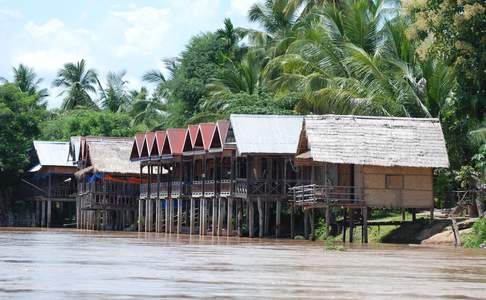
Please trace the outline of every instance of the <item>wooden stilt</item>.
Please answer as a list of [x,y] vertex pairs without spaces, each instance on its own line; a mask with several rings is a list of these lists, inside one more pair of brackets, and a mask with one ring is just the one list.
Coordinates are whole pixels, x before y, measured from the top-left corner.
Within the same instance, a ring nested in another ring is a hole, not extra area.
[[363,235],[362,242],[364,243],[368,243],[368,209],[369,208],[365,207],[363,208],[362,209],[362,225],[363,223],[362,231]]
[[41,201],[41,227],[45,227],[46,225],[46,201]]
[[223,220],[224,214],[223,215],[224,206],[224,202],[223,204],[224,199],[223,198],[219,198],[218,201],[218,219],[217,223],[218,226],[217,235],[220,236],[222,235],[223,224]]
[[174,227],[175,216],[174,211],[174,200],[170,198],[168,199],[169,203],[169,233],[173,233],[175,232]]
[[434,218],[434,208],[433,206],[430,210],[430,220],[433,220]]
[[354,237],[354,218],[353,211],[354,211],[351,207],[349,210],[349,242],[352,243],[353,243]]
[[276,206],[276,217],[275,234],[275,235],[277,239],[280,235],[281,217],[281,201],[277,201]]
[[149,199],[147,195],[147,199],[145,201],[145,210],[144,217],[145,225],[144,223],[145,232],[147,232],[149,228]]
[[49,227],[51,226],[51,222],[52,204],[51,193],[52,189],[51,178],[51,174],[49,174],[48,181],[48,193],[47,212],[47,227]]
[[264,235],[268,235],[269,233],[270,217],[271,205],[272,204],[267,201],[265,201],[264,204]]
[[194,234],[195,232],[195,223],[194,225],[195,217],[195,202],[194,198],[191,198],[190,201],[190,217],[189,215],[190,221],[189,220],[190,226],[190,234]]
[[206,235],[206,229],[207,219],[206,221],[207,213],[207,204],[206,199],[202,198],[201,197],[200,204],[201,202],[200,220],[200,234],[202,235]]
[[238,199],[237,202],[237,234],[240,238],[242,235],[242,227],[241,229],[242,218],[243,214],[242,213],[243,210],[242,203],[241,199]]
[[183,212],[182,200],[180,198],[178,199],[177,200],[177,233],[182,233],[182,224],[183,220],[182,216]]
[[249,236],[251,239],[254,235],[254,207],[253,203],[249,198],[248,200],[248,224]]
[[291,212],[290,221],[290,231],[291,239],[294,239],[295,235],[294,227],[295,225],[295,206],[294,201],[292,204],[291,202],[291,207],[290,214]]
[[232,235],[233,227],[233,199],[231,198],[227,198],[227,236],[228,236]]
[[347,213],[347,209],[344,208],[343,210],[343,214],[342,229],[342,233],[343,243],[347,242],[346,241],[346,229]]
[[213,198],[211,202],[212,202],[212,218],[211,222],[212,226],[212,235],[215,236],[217,235],[218,229],[218,201],[215,199],[217,198]]
[[412,208],[412,222],[415,223],[416,221],[416,209],[414,208]]
[[330,208],[328,207],[326,207],[325,210],[326,229],[326,237],[329,237],[331,232],[331,227],[330,212]]
[[164,198],[165,216],[165,232],[166,234],[170,233],[169,228],[170,230],[170,213],[169,200],[167,197],[165,200]]
[[311,234],[311,240],[314,241],[315,241],[315,213],[314,209],[311,209],[309,216],[310,220]]
[[264,235],[264,209],[263,207],[264,203],[262,203],[262,201],[260,197],[258,197],[257,200],[258,211],[259,217],[258,215],[259,223],[259,236],[261,239]]
[[406,219],[406,212],[404,208],[401,208],[401,211],[402,221],[405,221]]
[[308,227],[308,223],[309,219],[308,214],[309,216],[309,211],[308,209],[304,209],[304,238],[307,239],[309,238]]

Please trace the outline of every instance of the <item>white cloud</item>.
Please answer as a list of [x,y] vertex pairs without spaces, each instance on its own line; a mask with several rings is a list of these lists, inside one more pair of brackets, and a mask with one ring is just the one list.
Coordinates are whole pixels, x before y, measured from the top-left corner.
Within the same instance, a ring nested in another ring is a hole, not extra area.
[[157,9],[152,7],[143,7],[129,10],[112,12],[112,16],[116,17],[124,22],[126,27],[123,32],[124,38],[124,44],[119,48],[118,53],[121,56],[132,53],[137,53],[147,55],[152,54],[154,49],[159,47],[163,43],[164,35],[171,27],[169,20],[170,15],[169,10],[165,8],[161,9]]
[[248,13],[248,11],[253,4],[256,3],[256,0],[232,0],[231,2],[231,6],[229,14],[235,14],[246,17]]
[[25,30],[31,35],[35,38],[41,38],[51,34],[56,33],[60,31],[64,28],[64,23],[59,20],[55,18],[47,21],[46,23],[38,25],[33,22],[28,22],[25,26]]
[[84,58],[88,55],[79,51],[71,51],[66,49],[58,48],[50,48],[50,49],[27,51],[18,55],[18,56],[14,58],[15,64],[22,63],[34,68],[37,72],[55,72],[62,67],[62,65],[68,62],[74,62]]

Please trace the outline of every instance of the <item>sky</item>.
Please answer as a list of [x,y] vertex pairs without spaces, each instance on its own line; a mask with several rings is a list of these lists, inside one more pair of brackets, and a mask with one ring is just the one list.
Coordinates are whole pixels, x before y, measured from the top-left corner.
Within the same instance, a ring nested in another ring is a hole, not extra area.
[[76,62],[84,57],[89,68],[94,68],[100,75],[102,83],[107,72],[126,70],[130,88],[138,88],[142,85],[141,78],[143,73],[151,69],[164,69],[162,59],[178,56],[191,37],[202,32],[213,31],[222,27],[224,18],[230,17],[235,26],[256,27],[249,23],[246,16],[249,8],[256,0],[164,0],[154,1],[97,0],[70,1],[52,0],[0,0],[0,70],[0,77],[12,80],[12,67],[22,63],[32,68],[43,79],[41,86],[49,89],[50,95],[47,100],[49,108],[58,108],[62,102],[62,97],[58,97],[60,90],[51,86],[57,72],[66,62]]

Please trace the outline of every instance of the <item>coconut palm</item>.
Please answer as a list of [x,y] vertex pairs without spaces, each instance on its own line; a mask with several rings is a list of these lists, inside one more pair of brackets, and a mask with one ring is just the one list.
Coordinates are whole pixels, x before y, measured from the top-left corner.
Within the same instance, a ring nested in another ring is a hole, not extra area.
[[88,107],[97,108],[96,104],[91,98],[90,93],[96,93],[96,87],[99,83],[96,71],[93,69],[87,69],[85,60],[83,58],[81,61],[74,63],[67,63],[57,72],[57,77],[53,82],[53,86],[65,88],[59,95],[60,96],[64,95],[64,100],[62,105],[62,109],[66,110],[78,107]]
[[266,63],[266,59],[264,51],[260,49],[261,50],[254,50],[247,53],[240,62],[236,62],[230,61],[224,70],[220,73],[218,77],[211,80],[211,81],[207,86],[208,91],[214,96],[222,92],[229,92],[234,93],[245,92],[251,95],[258,92],[264,85],[263,69]]
[[127,71],[122,71],[117,73],[112,72],[108,72],[105,87],[101,85],[99,87],[99,91],[101,95],[100,99],[102,107],[112,112],[126,111],[128,108],[130,98],[127,91],[127,86],[128,82],[123,78]]
[[[42,78],[38,78],[37,75],[32,68],[28,68],[30,67],[20,64],[17,68],[13,66],[14,80],[13,82],[21,91],[30,95],[38,95],[39,98],[44,98],[48,96],[48,93],[47,89],[39,89],[39,85],[42,81]],[[4,77],[0,77],[0,81],[9,82]]]
[[166,115],[165,111],[166,109],[166,105],[164,102],[163,98],[159,97],[156,93],[150,96],[146,88],[142,87],[139,91],[131,91],[130,93],[132,97],[131,104],[130,114],[133,118],[133,124],[145,124],[149,128],[154,128],[158,126]]

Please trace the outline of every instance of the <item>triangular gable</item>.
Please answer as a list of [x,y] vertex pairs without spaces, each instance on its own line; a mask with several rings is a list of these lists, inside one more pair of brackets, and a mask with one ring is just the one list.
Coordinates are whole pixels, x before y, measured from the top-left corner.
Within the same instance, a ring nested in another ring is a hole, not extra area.
[[155,137],[155,132],[147,132],[146,135],[146,140],[148,151],[148,155],[151,156],[152,151],[154,147]]
[[214,123],[203,123],[199,125],[199,129],[201,134],[204,150],[208,151],[211,143],[211,140],[213,136],[216,126]]
[[230,125],[230,124],[229,120],[220,120],[216,122],[218,128],[221,140],[221,142],[224,146],[228,132]]
[[193,148],[196,138],[196,136],[198,131],[199,125],[189,125],[188,128],[188,132],[191,140],[192,146]]
[[229,123],[229,124],[225,139],[224,140],[224,144],[227,145],[232,145],[236,146],[236,141],[233,128],[232,127],[231,123]]
[[193,147],[195,149],[204,149],[204,145],[201,130],[199,126],[197,132],[195,139]]
[[309,147],[308,140],[306,132],[306,129],[305,118],[302,124],[302,127],[299,138],[296,155],[298,156],[299,155],[306,152],[310,152],[311,149]]
[[141,151],[140,152],[140,158],[147,158],[149,155],[149,153],[147,141],[147,132],[144,136],[144,139]]
[[142,133],[137,133],[134,138],[133,141],[132,148],[130,156],[130,160],[136,160],[140,158],[139,146],[138,145],[140,140],[142,140],[143,142],[144,134]]
[[190,132],[191,130],[189,127],[188,130],[187,129],[186,134],[184,140],[183,152],[191,152],[193,149],[193,144]]
[[164,144],[166,135],[166,132],[164,131],[156,131],[155,133],[154,146],[151,151],[150,156],[161,156],[162,154]]
[[166,138],[164,146],[162,153],[164,155],[170,154],[173,155],[182,155],[184,143],[184,138],[186,133],[186,129],[178,128],[170,128],[172,129],[167,129],[166,134]]
[[221,138],[218,126],[216,126],[214,131],[213,132],[213,136],[210,143],[210,149],[221,149],[222,147]]

